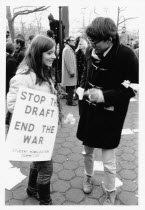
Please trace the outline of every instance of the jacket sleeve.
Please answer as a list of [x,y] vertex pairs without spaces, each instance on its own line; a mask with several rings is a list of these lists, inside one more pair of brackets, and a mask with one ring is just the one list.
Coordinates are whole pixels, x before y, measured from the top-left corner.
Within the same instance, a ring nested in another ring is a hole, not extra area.
[[88,72],[87,67],[87,61],[89,54],[90,49],[91,51],[90,47],[87,47],[86,52],[84,57],[84,61],[83,72],[81,77],[80,86],[85,89],[86,83],[88,73],[87,70]]
[[19,53],[17,59],[18,65],[21,63],[24,58],[25,55],[23,51]]
[[85,89],[86,82],[87,74],[86,61],[87,60],[84,60],[83,71],[81,78],[80,85],[80,86]]
[[17,96],[19,89],[20,86],[26,86],[26,84],[24,78],[23,79],[22,75],[18,74],[19,75],[15,75],[10,81],[10,84],[9,91],[7,95],[7,107],[9,111],[9,112],[13,113],[17,97]]
[[[114,89],[112,89],[104,91],[103,92],[105,103],[106,106],[110,106],[117,105],[125,103],[130,100],[130,98],[135,96],[136,92],[130,87],[125,87],[124,85],[120,84],[119,84],[118,88]],[[134,52],[129,49],[131,51],[127,54],[126,59],[126,61],[124,67],[125,72],[124,75],[124,81],[127,80],[128,80],[132,83],[138,83],[139,78],[138,71],[138,60]]]
[[68,49],[66,48],[64,52],[64,62],[67,70],[69,74],[74,74],[75,73],[74,64],[74,57],[73,52],[72,52]]

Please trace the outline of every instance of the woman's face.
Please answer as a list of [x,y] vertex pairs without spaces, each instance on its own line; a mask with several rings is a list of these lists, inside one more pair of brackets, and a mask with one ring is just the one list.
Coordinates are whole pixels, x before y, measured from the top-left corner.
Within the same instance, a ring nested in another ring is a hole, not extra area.
[[79,44],[79,49],[85,49],[87,47],[87,43],[84,39],[80,39]]
[[46,52],[42,53],[42,64],[45,65],[49,67],[51,67],[55,58],[56,58],[55,53],[55,45],[54,47]]

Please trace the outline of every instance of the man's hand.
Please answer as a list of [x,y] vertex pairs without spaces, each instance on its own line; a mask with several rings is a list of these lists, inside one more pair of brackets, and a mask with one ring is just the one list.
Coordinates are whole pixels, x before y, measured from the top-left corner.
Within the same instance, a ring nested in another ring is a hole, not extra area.
[[103,103],[104,102],[104,98],[103,93],[100,89],[95,88],[91,88],[93,89],[90,89],[84,93],[85,96],[86,94],[91,102]]

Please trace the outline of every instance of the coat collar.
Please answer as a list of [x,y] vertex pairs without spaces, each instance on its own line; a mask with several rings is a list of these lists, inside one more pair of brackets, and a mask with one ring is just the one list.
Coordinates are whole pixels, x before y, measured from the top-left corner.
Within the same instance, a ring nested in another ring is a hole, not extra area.
[[66,45],[65,47],[68,48],[75,54],[75,53],[71,46],[67,44]]
[[[107,53],[105,52],[106,53],[105,57],[107,60],[117,55],[118,50],[120,45],[119,37],[117,34],[117,38],[116,41],[111,48],[108,49]],[[86,59],[90,59],[92,56],[92,52],[93,48],[92,47],[88,47],[86,54]]]

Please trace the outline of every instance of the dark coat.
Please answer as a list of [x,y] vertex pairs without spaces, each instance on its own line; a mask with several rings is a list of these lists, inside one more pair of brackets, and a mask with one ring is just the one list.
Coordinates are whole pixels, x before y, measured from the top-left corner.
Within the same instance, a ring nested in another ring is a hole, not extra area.
[[119,41],[117,41],[107,55],[102,59],[98,65],[98,68],[95,68],[96,64],[94,59],[91,55],[92,49],[88,49],[86,53],[86,70],[84,70],[83,77],[81,83],[81,87],[87,89],[92,87],[89,86],[89,82],[94,85],[101,88],[103,92],[105,103],[96,104],[98,103],[91,104],[86,101],[84,97],[82,101],[79,101],[80,115],[80,119],[78,124],[77,137],[79,140],[83,141],[83,144],[91,147],[108,149],[112,149],[118,146],[120,141],[121,133],[128,108],[130,98],[135,96],[134,92],[131,87],[125,88],[122,84],[124,80],[128,80],[133,83],[138,83],[138,61],[133,51],[127,47],[119,44]]
[[[49,23],[50,27],[50,31],[51,30],[54,32],[56,44],[60,43],[59,42],[59,21],[54,19],[53,18],[52,22]],[[62,39],[66,38],[65,37],[64,31],[65,27],[62,23],[62,22],[61,20],[62,30]]]
[[80,83],[84,68],[85,62],[85,56],[82,50],[80,48],[76,53],[77,68],[78,72],[78,84],[76,85],[80,86]]
[[25,56],[26,48],[27,47],[22,47],[16,52],[15,52],[14,56],[17,61],[17,66],[21,63]]
[[15,75],[17,68],[17,62],[15,58],[11,55],[7,54],[6,57],[6,95],[8,93],[9,89],[9,83],[11,78]]

